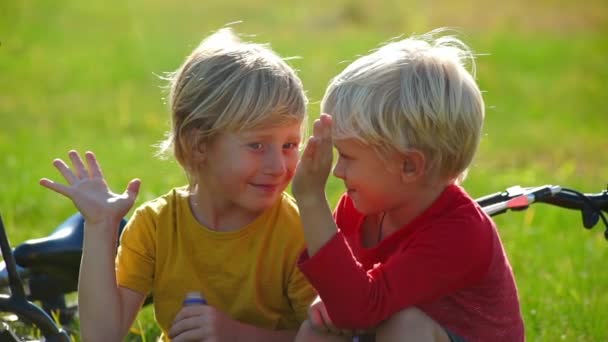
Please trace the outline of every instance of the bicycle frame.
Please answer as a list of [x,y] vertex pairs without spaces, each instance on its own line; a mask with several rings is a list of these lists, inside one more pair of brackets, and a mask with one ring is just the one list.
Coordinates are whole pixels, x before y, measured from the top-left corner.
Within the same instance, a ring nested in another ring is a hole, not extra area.
[[12,295],[0,295],[0,312],[10,312],[14,313],[22,320],[33,323],[40,329],[46,341],[61,342],[69,342],[70,340],[66,332],[55,324],[52,318],[36,305],[26,299],[25,292],[23,288],[23,284],[17,271],[15,261],[5,229],[1,215],[0,216],[0,247],[3,258],[6,264],[8,274],[10,279],[9,284]]

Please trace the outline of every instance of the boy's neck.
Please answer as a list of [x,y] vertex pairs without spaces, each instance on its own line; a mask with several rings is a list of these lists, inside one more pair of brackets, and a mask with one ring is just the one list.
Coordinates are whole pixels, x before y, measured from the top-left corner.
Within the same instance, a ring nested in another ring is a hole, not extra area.
[[453,184],[453,182],[437,182],[434,184],[425,184],[420,186],[417,191],[411,192],[400,206],[386,211],[382,225],[382,231],[383,238],[388,236],[411,222],[434,204],[448,185]]
[[211,230],[222,232],[228,232],[238,230],[254,221],[261,213],[244,210],[243,208],[232,203],[219,203],[218,198],[199,190],[200,189],[197,185],[191,192],[189,199],[189,203],[191,211],[195,219],[202,225]]

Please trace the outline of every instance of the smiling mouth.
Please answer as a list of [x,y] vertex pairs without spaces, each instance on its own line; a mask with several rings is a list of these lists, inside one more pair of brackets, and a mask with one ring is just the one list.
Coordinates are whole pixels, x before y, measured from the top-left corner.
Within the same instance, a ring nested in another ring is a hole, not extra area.
[[277,189],[278,189],[280,185],[278,184],[250,184],[254,187],[263,191],[268,192],[273,192]]

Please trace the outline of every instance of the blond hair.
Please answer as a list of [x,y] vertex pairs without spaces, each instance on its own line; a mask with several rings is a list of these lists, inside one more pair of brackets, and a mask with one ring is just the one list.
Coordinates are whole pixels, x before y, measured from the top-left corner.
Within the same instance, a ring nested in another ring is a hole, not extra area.
[[[441,177],[452,179],[463,178],[476,152],[480,139],[484,116],[484,105],[480,90],[474,80],[475,68],[474,57],[470,49],[460,39],[447,35],[435,38],[444,29],[439,29],[426,34],[392,42],[356,60],[331,81],[322,101],[321,110],[334,118],[334,139],[354,138],[365,144],[372,146],[382,153],[393,151],[402,152],[412,149],[420,150],[427,159],[428,169]],[[471,73],[466,69],[471,66]]]
[[196,149],[200,150],[220,133],[252,129],[264,125],[279,125],[305,121],[307,100],[301,81],[291,67],[266,45],[244,42],[229,28],[223,28],[201,42],[178,69],[167,77],[170,86],[169,103],[171,111],[172,127],[165,140],[160,143],[159,154],[163,155],[171,152],[186,172],[191,185],[194,183],[197,166],[193,158],[193,153]]

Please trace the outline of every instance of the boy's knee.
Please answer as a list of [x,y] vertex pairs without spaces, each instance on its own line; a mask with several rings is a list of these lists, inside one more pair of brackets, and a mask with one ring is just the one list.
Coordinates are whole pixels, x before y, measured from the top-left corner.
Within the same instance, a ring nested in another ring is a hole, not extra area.
[[415,307],[410,307],[396,313],[380,325],[377,330],[377,341],[383,341],[449,341],[444,329],[436,322],[422,311]]
[[410,307],[396,313],[387,320],[383,325],[387,323],[392,325],[403,326],[418,326],[424,323],[426,319],[431,320],[426,314],[419,309],[415,307]]
[[299,342],[313,341],[319,338],[319,332],[315,331],[312,324],[309,320],[305,320],[300,326],[295,341]]
[[352,339],[345,336],[335,335],[328,333],[319,332],[314,328],[312,323],[308,319],[301,324],[294,342],[344,342],[349,341]]

